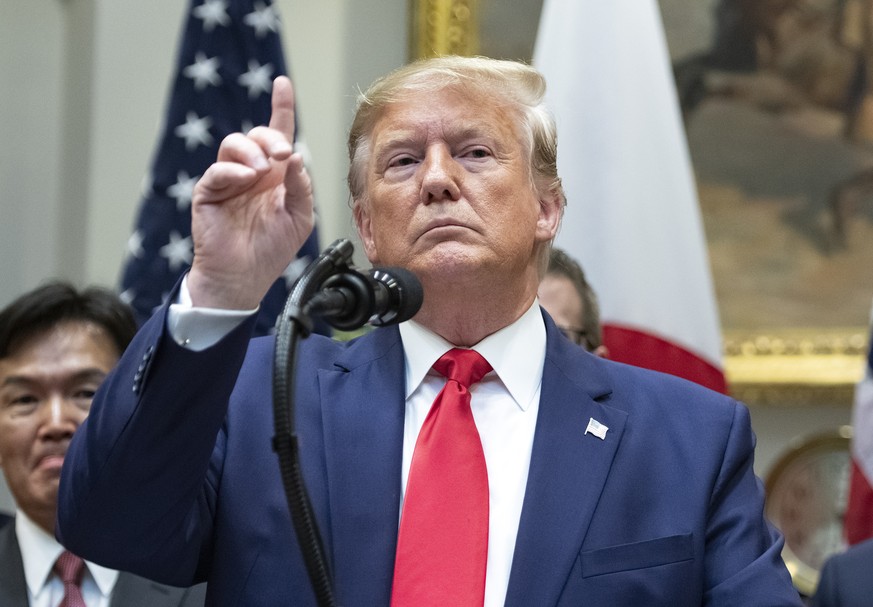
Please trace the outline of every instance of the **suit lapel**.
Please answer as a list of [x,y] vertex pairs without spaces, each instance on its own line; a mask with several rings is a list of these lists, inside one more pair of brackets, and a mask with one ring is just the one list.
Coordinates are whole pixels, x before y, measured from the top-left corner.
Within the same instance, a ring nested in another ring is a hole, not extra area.
[[325,436],[325,449],[333,549],[333,573],[340,602],[372,605],[389,604],[399,515],[403,433],[405,406],[404,358],[399,332],[395,327],[377,330],[350,347],[334,367],[319,372],[319,385]]
[[[109,607],[179,607],[187,593],[185,589],[170,587],[121,571],[112,592]],[[29,603],[23,563],[13,521],[0,530],[0,607],[27,607]]]
[[27,607],[28,603],[28,596],[23,564],[20,549],[15,532],[15,524],[12,520],[0,530],[0,605],[12,607],[20,606]]
[[[599,371],[595,360],[574,349],[579,347],[559,338],[552,322],[547,320],[548,339],[539,410],[530,467],[506,600],[506,606],[555,605],[576,559],[596,507],[624,429],[626,412],[596,402],[612,391]],[[591,418],[608,428],[604,440],[586,431]]]

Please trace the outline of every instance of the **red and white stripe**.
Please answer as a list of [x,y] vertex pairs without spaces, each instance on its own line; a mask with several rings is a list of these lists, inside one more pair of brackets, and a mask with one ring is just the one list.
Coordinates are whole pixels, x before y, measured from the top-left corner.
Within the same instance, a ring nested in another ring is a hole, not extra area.
[[[867,539],[873,537],[873,349],[869,353],[864,377],[856,388],[852,419],[853,435],[851,446],[851,467],[849,493],[844,522],[844,533],[848,544],[852,545]],[[871,348],[873,348],[873,337],[871,338]]]

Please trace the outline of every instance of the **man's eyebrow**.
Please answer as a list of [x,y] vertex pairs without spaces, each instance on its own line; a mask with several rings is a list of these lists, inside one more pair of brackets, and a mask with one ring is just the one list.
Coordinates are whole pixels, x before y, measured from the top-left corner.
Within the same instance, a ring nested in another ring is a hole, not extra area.
[[[422,136],[414,129],[398,129],[384,135],[382,140],[376,142],[374,159],[378,162],[398,148],[417,144],[422,140]],[[497,140],[497,133],[488,125],[467,125],[451,132],[445,138],[451,145],[470,139],[486,139],[491,142]]]
[[455,141],[461,141],[469,139],[478,139],[485,138],[490,140],[496,138],[495,130],[488,125],[470,125],[462,128],[451,134],[450,140]]
[[[101,369],[95,367],[79,370],[68,379],[74,382],[78,381],[93,380],[101,381],[106,377],[107,372]],[[0,387],[22,385],[28,385],[39,381],[39,375],[11,375],[4,378],[0,383]]]
[[24,385],[29,384],[34,382],[36,380],[30,376],[11,375],[3,378],[3,382],[0,382],[0,387],[19,385]]
[[396,129],[388,132],[375,142],[375,147],[377,152],[377,156],[385,152],[395,148],[417,143],[423,138],[419,133],[412,129]]
[[107,376],[108,372],[104,369],[96,368],[87,368],[79,371],[70,378],[75,381],[94,379],[101,380]]

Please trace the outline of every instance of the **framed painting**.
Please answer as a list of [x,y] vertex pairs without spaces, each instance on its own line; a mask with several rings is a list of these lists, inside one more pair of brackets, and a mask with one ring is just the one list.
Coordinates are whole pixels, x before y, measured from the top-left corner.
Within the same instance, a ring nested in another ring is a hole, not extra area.
[[[873,22],[873,3],[869,0],[659,0],[694,168],[723,330],[725,365],[732,394],[751,405],[848,404],[863,372],[873,291]],[[453,53],[530,60],[543,0],[411,0],[410,57]]]

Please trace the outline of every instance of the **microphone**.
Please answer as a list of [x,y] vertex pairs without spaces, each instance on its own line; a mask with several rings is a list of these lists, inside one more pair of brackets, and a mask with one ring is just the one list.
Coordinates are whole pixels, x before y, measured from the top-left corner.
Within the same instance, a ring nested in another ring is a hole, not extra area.
[[320,291],[313,296],[308,305],[308,311],[319,314],[327,323],[340,330],[355,330],[368,323],[374,326],[383,326],[403,322],[413,317],[420,309],[423,299],[423,289],[417,277],[410,271],[397,267],[384,267],[361,271],[349,268],[325,280]]

